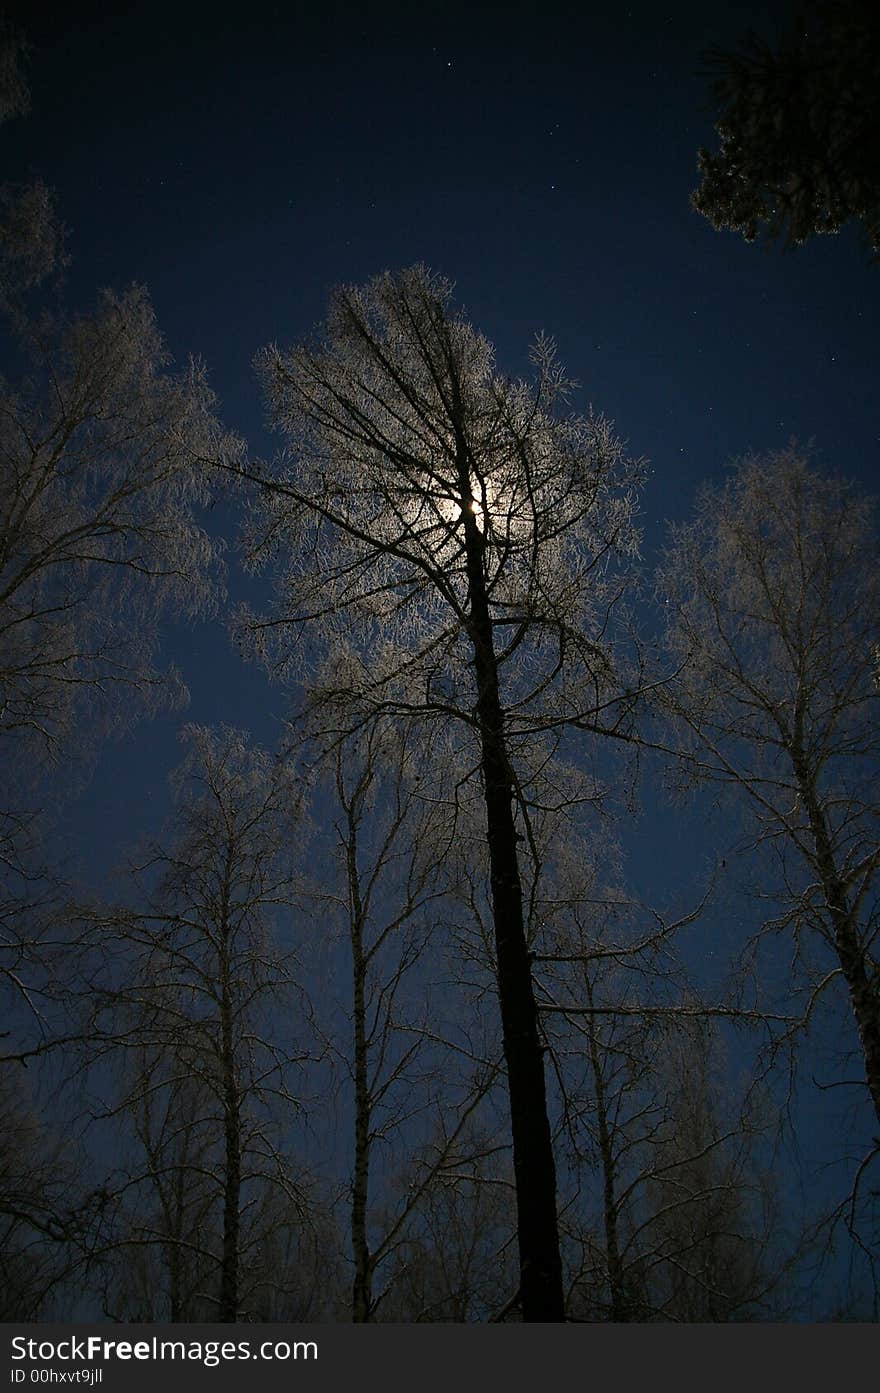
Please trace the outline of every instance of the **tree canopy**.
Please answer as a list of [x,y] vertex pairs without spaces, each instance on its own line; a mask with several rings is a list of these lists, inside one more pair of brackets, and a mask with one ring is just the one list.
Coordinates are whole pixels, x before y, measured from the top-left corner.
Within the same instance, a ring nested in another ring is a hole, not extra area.
[[876,256],[880,251],[880,21],[876,6],[867,0],[816,0],[795,23],[776,50],[755,37],[741,50],[711,54],[715,77],[712,90],[719,107],[716,129],[721,143],[715,152],[702,148],[697,159],[703,182],[693,196],[693,206],[719,229],[739,230],[751,242],[763,231],[771,238],[782,237],[788,245],[799,244],[816,234],[837,232],[852,218],[861,223]]
[[267,621],[245,616],[243,623],[282,667],[293,668],[304,638],[325,660],[311,687],[313,702],[333,710],[343,728],[393,714],[462,728],[483,790],[499,998],[510,1098],[518,1210],[522,1311],[526,1320],[561,1320],[563,1309],[553,1161],[541,1049],[524,918],[521,843],[530,838],[530,774],[546,765],[552,743],[570,725],[617,728],[629,712],[630,692],[617,671],[608,634],[621,585],[611,561],[636,550],[635,487],[641,473],[604,420],[561,412],[568,386],[546,339],[534,348],[535,382],[515,381],[497,373],[491,346],[452,303],[452,285],[419,266],[334,293],[327,320],[314,338],[287,351],[271,348],[260,359],[272,421],[290,445],[274,471],[244,470],[260,489],[250,542],[253,556],[279,558],[278,608]]

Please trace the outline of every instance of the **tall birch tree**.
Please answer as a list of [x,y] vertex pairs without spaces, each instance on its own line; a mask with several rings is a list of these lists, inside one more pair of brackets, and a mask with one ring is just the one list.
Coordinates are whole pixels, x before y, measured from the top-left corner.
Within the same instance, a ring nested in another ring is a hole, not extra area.
[[378,721],[337,743],[327,759],[324,792],[315,793],[332,818],[335,844],[333,866],[313,889],[322,910],[338,910],[350,982],[343,1033],[334,1049],[351,1086],[350,1176],[347,1199],[352,1267],[350,1317],[358,1323],[376,1320],[394,1303],[402,1266],[401,1257],[442,1172],[462,1155],[462,1139],[499,1074],[497,1061],[475,1067],[471,1059],[463,1076],[443,1035],[443,1020],[463,1007],[444,979],[446,939],[439,927],[451,875],[446,861],[455,832],[454,811],[431,776],[416,731]]
[[[279,1141],[278,1104],[288,1113],[300,1106],[294,1072],[307,1054],[304,1024],[288,1008],[297,996],[289,921],[296,895],[290,847],[296,824],[296,798],[286,768],[232,730],[189,727],[190,755],[178,771],[176,820],[171,838],[155,846],[137,871],[140,904],[103,918],[109,966],[105,982],[95,982],[93,1033],[107,1051],[131,1061],[123,1097],[110,1114],[134,1116],[144,1163],[121,1183],[125,1192],[143,1183],[161,1214],[151,1236],[179,1265],[211,1272],[215,1319],[232,1323],[240,1316],[247,1216],[261,1192],[273,1188],[283,1192],[293,1212],[300,1199]],[[183,1191],[186,1211],[200,1220],[184,1235],[176,1206]],[[288,916],[286,944],[277,937],[280,916]]]
[[513,381],[496,371],[492,347],[453,306],[451,285],[418,267],[334,292],[325,324],[311,340],[285,351],[271,347],[259,359],[272,422],[289,443],[274,467],[245,469],[261,496],[249,540],[253,559],[279,558],[278,604],[270,618],[243,620],[278,670],[294,674],[308,644],[324,651],[323,666],[313,688],[316,700],[346,697],[357,721],[382,713],[421,718],[426,741],[437,724],[458,723],[482,783],[499,1002],[507,1073],[516,1183],[522,1312],[525,1320],[562,1320],[564,1316],[556,1211],[556,1185],[544,1069],[524,920],[522,854],[529,810],[519,757],[530,740],[574,725],[618,730],[628,715],[630,695],[621,685],[609,643],[610,616],[622,585],[611,561],[636,548],[634,488],[641,473],[602,418],[563,411],[568,386],[548,340],[535,345],[533,381]]
[[[57,279],[65,262],[64,235],[49,189],[37,179],[25,185],[0,187],[0,319],[7,359],[0,381],[0,758],[5,780],[0,799],[0,979],[9,992],[9,1024],[40,1026],[37,1043],[10,1038],[4,1055],[39,1054],[59,1032],[41,1008],[69,974],[58,967],[59,934],[47,927],[58,902],[40,842],[45,833],[39,816],[49,796],[111,730],[128,724],[138,712],[186,696],[179,674],[159,661],[160,625],[167,615],[192,617],[209,609],[223,588],[218,548],[201,523],[207,495],[201,457],[237,448],[213,415],[215,403],[202,362],[174,367],[144,287],[102,292],[94,306],[79,311],[66,305]],[[28,47],[19,31],[2,21],[0,28],[0,122],[29,110],[24,61]]]
[[795,445],[779,453],[742,459],[723,487],[703,489],[692,522],[674,528],[657,584],[667,619],[667,640],[679,673],[664,691],[682,740],[682,755],[695,775],[729,785],[745,800],[754,819],[757,842],[772,848],[782,870],[779,886],[765,887],[781,900],[772,928],[790,931],[797,948],[796,961],[809,962],[811,945],[819,950],[808,985],[807,1016],[821,993],[842,986],[852,1017],[870,1103],[880,1124],[880,968],[877,953],[878,912],[876,883],[880,860],[876,784],[880,751],[880,691],[877,680],[880,602],[872,503],[852,483],[822,474]]

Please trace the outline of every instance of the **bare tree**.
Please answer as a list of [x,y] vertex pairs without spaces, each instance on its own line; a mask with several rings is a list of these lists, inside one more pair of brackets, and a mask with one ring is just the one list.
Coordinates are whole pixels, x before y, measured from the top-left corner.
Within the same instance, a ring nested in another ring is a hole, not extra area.
[[[145,1322],[217,1320],[218,1308],[218,1266],[223,1264],[223,1217],[219,1202],[226,1160],[214,1099],[199,1073],[197,1057],[189,1071],[182,1051],[177,1076],[169,1077],[167,1050],[153,1052],[152,1061],[135,1057],[128,1068],[137,1085],[130,1090],[131,1137],[126,1139],[123,1117],[117,1114],[115,1144],[122,1178],[105,1191],[105,1216],[96,1241],[97,1259],[92,1265],[105,1314],[114,1320]],[[340,1246],[327,1214],[322,1213],[310,1188],[305,1210],[302,1184],[248,1182],[245,1176],[238,1246],[237,1278],[239,1319],[265,1321],[332,1319],[340,1278],[335,1256]]]
[[462,1323],[504,1319],[513,1309],[509,1294],[517,1289],[515,1234],[513,1224],[513,1179],[509,1163],[509,1144],[493,1131],[483,1131],[485,1117],[465,1128],[452,1148],[442,1133],[434,1138],[424,1158],[429,1178],[418,1208],[396,1255],[397,1267],[385,1317],[393,1321]]
[[153,665],[160,615],[167,606],[177,613],[193,613],[215,595],[212,543],[196,521],[194,508],[206,495],[194,458],[202,452],[225,448],[202,366],[194,363],[182,374],[173,374],[145,291],[136,287],[119,297],[106,292],[96,313],[47,330],[41,321],[32,333],[34,372],[18,389],[0,384],[0,680],[0,740],[14,739],[18,761],[54,759],[75,730],[79,741],[86,710],[94,733],[111,693],[125,699],[112,710],[116,721],[136,708],[132,698],[156,695],[166,681]]
[[[123,294],[103,293],[95,310],[80,314],[64,311],[57,274],[64,262],[63,235],[48,190],[39,182],[0,190],[0,309],[7,320],[9,357],[16,380],[0,379],[0,760],[6,773],[0,807],[0,869],[3,878],[0,936],[0,975],[12,990],[16,1019],[40,1023],[39,1048],[48,1036],[36,1002],[52,987],[52,959],[59,946],[47,920],[54,889],[46,864],[31,853],[52,781],[53,793],[111,729],[124,725],[139,711],[185,694],[178,675],[156,665],[161,617],[202,613],[220,592],[219,556],[197,517],[207,494],[197,459],[206,451],[236,449],[213,415],[214,402],[203,365],[193,360],[182,372],[173,370],[145,289],[134,286]],[[27,110],[29,100],[21,62],[26,44],[8,25],[0,35],[0,118]]]
[[664,1116],[657,1130],[646,1186],[640,1265],[650,1310],[678,1322],[715,1322],[746,1319],[764,1311],[783,1266],[771,1240],[776,1219],[775,1188],[768,1173],[759,1167],[755,1153],[761,1119],[754,1111],[737,1117],[729,1073],[722,1068],[723,1056],[716,1023],[697,1016],[664,1028],[656,1076]]
[[[528,1320],[563,1320],[554,1169],[542,1057],[523,917],[520,841],[527,833],[518,757],[531,736],[572,724],[619,729],[630,707],[610,655],[608,625],[621,584],[610,562],[635,547],[633,488],[639,475],[604,420],[559,414],[567,386],[546,340],[535,347],[536,382],[512,382],[495,372],[491,347],[450,304],[451,286],[420,267],[335,293],[326,325],[314,341],[286,352],[271,348],[260,360],[272,419],[292,445],[275,472],[257,468],[241,471],[258,485],[263,506],[252,528],[252,558],[280,557],[279,607],[273,619],[249,625],[280,669],[295,673],[297,642],[328,642],[320,684],[326,697],[343,695],[360,706],[364,720],[378,711],[423,719],[426,739],[439,723],[461,722],[482,779],[498,985],[509,1091],[517,1193],[523,1312]],[[331,640],[346,637],[343,658]]]
[[27,1090],[28,1075],[0,1068],[0,1268],[0,1317],[3,1321],[49,1319],[55,1312],[54,1300],[83,1257],[82,1240],[90,1218],[88,1201],[79,1172],[79,1157],[70,1136],[54,1133],[40,1118],[35,1099]]
[[756,843],[772,848],[781,868],[780,909],[770,928],[792,932],[801,962],[813,961],[806,1018],[822,992],[837,981],[844,985],[857,1031],[868,1094],[880,1123],[880,976],[878,972],[876,876],[880,862],[876,794],[880,701],[876,677],[880,599],[871,503],[851,483],[822,475],[794,445],[780,453],[743,459],[724,487],[703,490],[692,523],[675,527],[657,585],[668,615],[667,639],[680,671],[666,689],[666,701],[686,739],[682,753],[694,774],[732,786],[746,799],[757,824]]
[[[432,770],[413,727],[376,721],[333,745],[329,758],[333,774],[325,794],[335,812],[336,866],[314,890],[322,907],[338,909],[349,951],[350,999],[344,1013],[350,1037],[337,1050],[351,1082],[351,1170],[349,1214],[353,1276],[350,1310],[354,1322],[372,1321],[387,1305],[400,1275],[399,1255],[438,1172],[460,1151],[461,1135],[498,1073],[497,1062],[462,1080],[443,1039],[440,1017],[452,1009],[444,989],[436,1003],[427,983],[441,975],[444,962],[438,924],[447,879],[444,864],[455,829],[453,804],[441,796],[441,772]],[[431,1147],[418,1144],[430,1123],[433,1129]]]
[[727,1319],[763,1299],[770,1280],[757,1154],[764,1130],[756,1125],[762,1093],[755,1079],[748,1078],[743,1092],[725,1068],[716,1016],[752,1031],[763,1022],[746,1011],[700,1000],[689,984],[678,950],[682,933],[706,915],[709,892],[685,915],[666,918],[634,901],[624,892],[619,852],[607,833],[604,843],[588,842],[569,807],[563,807],[540,826],[541,874],[533,894],[533,949],[539,1008],[562,1104],[556,1146],[560,1158],[570,1309],[574,1318],[622,1322],[658,1319]]
[[[145,289],[136,285],[120,295],[105,290],[93,312],[73,314],[28,296],[63,264],[62,236],[48,191],[39,183],[3,191],[0,200],[0,306],[12,320],[20,381],[0,380],[0,737],[8,757],[37,769],[82,742],[82,718],[88,713],[95,738],[100,732],[99,718],[130,719],[138,704],[131,698],[156,699],[168,679],[153,667],[161,613],[192,614],[203,610],[217,595],[216,551],[195,515],[207,498],[203,474],[196,464],[204,454],[238,449],[216,420],[204,365],[192,359],[184,371],[173,371]],[[16,67],[17,42],[7,38],[5,65]]]
[[[177,774],[177,813],[171,841],[156,846],[135,872],[146,904],[102,918],[110,959],[108,980],[97,995],[93,1030],[109,1051],[122,1051],[137,1064],[112,1115],[134,1114],[146,1165],[137,1173],[150,1186],[164,1216],[152,1239],[167,1249],[185,1249],[208,1261],[214,1280],[208,1295],[221,1321],[235,1321],[239,1315],[243,1215],[266,1186],[282,1189],[294,1208],[301,1198],[280,1148],[273,1110],[280,1101],[286,1112],[299,1107],[294,1070],[306,1059],[306,1021],[291,1008],[297,995],[290,938],[295,889],[290,853],[298,800],[284,764],[253,747],[236,731],[189,727],[185,733],[192,751]],[[206,1186],[211,1208],[211,1228],[202,1216]],[[285,919],[286,945],[275,938]],[[177,1210],[184,1186],[185,1215]],[[185,1238],[179,1232],[184,1217],[189,1225]],[[122,1182],[125,1192],[133,1188],[130,1176]]]
[[[169,1070],[169,1049],[166,1044],[133,1052],[127,1068],[131,1084],[124,1111],[115,1110],[114,1148],[122,1166],[125,1149],[132,1153],[125,1168],[125,1178],[106,1190],[112,1199],[99,1246],[99,1269],[105,1314],[115,1321],[191,1321],[216,1317],[216,1256],[212,1249],[218,1196],[213,1171],[222,1167],[210,1092],[199,1075],[197,1056],[188,1069],[184,1051],[176,1060],[177,1072]],[[130,1115],[133,1135],[127,1148],[124,1124],[126,1114]]]
[[343,1239],[336,1225],[329,1188],[310,1183],[304,1200],[293,1203],[281,1188],[264,1188],[251,1215],[242,1249],[242,1303],[250,1321],[263,1322],[319,1321],[332,1322],[344,1319],[346,1308]]
[[[616,1322],[644,1319],[646,1309],[639,1263],[640,1249],[630,1246],[631,1218],[644,1184],[644,1153],[663,1114],[653,1086],[656,1041],[648,1017],[596,1013],[596,1007],[631,1004],[632,997],[626,969],[628,955],[622,942],[606,956],[600,943],[578,938],[580,961],[564,970],[557,964],[547,998],[558,1005],[557,991],[583,1004],[585,1015],[575,1017],[559,1009],[545,1025],[565,1100],[562,1137],[569,1165],[573,1198],[566,1215],[565,1230],[572,1253],[569,1302],[572,1310]],[[640,997],[645,995],[645,981],[637,963],[633,963]],[[597,1211],[591,1202],[597,1189],[602,1197]]]
[[[719,1321],[739,1318],[763,1308],[777,1274],[768,1258],[771,1187],[756,1165],[759,1133],[747,1111],[738,1112],[732,1081],[719,1066],[713,1022],[674,1010],[660,1017],[628,1001],[627,989],[597,948],[582,963],[583,1014],[561,1013],[568,1029],[562,1030],[557,1015],[551,1037],[566,1096],[565,1132],[573,1198],[566,1208],[565,1228],[571,1260],[571,1309],[585,1318],[619,1322],[661,1319]],[[626,958],[626,952],[607,944],[612,960]],[[601,1203],[595,1206],[593,1174],[598,1177]]]

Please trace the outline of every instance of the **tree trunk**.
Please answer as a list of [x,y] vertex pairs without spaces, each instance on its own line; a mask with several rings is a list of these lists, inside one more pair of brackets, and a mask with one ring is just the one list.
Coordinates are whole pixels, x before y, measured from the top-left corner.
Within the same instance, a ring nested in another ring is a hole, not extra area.
[[238,1316],[239,1284],[241,1158],[241,1130],[240,1103],[236,1077],[229,953],[229,885],[234,851],[229,847],[222,896],[220,936],[221,1014],[221,1061],[224,1119],[224,1196],[221,1283],[218,1320],[225,1323],[235,1323]]
[[565,1319],[556,1209],[556,1176],[547,1106],[543,1058],[524,922],[513,805],[514,785],[506,744],[491,619],[483,569],[484,542],[474,512],[466,505],[471,491],[466,449],[459,454],[470,609],[469,627],[477,689],[477,711],[485,799],[499,999],[508,1079],[517,1206],[521,1309],[524,1321],[558,1322]]
[[168,1271],[170,1312],[169,1317],[171,1323],[180,1323],[184,1320],[182,1269],[182,1252],[179,1240],[184,1230],[184,1203],[183,1199],[184,1179],[183,1167],[179,1167],[174,1174],[172,1191],[174,1203],[173,1222],[169,1225],[172,1238],[166,1247]]
[[[364,911],[361,899],[357,857],[357,821],[353,806],[349,804],[346,845],[353,985],[355,1147],[352,1188],[351,1237],[355,1271],[352,1288],[352,1319],[354,1323],[370,1322],[372,1309],[372,1266],[367,1233],[367,1212],[370,1152],[370,1101],[366,1031],[365,981],[367,968],[363,944]],[[341,771],[338,775],[341,801],[346,805]]]
[[241,1131],[238,1094],[233,1061],[226,1053],[227,1033],[231,1038],[231,1008],[224,992],[223,1011],[224,1054],[223,1062],[225,1171],[224,1182],[223,1241],[220,1301],[218,1319],[222,1322],[235,1323],[238,1317],[241,1163]]
[[880,1125],[880,996],[877,985],[869,978],[846,890],[838,871],[826,818],[817,798],[815,784],[802,755],[795,745],[791,753],[800,793],[808,816],[815,854],[814,859],[830,917],[836,953],[848,991],[861,1045],[867,1083],[877,1119]]
[[[603,1180],[603,1216],[606,1250],[606,1262],[611,1301],[610,1318],[612,1322],[625,1322],[631,1320],[631,1315],[618,1239],[618,1214],[615,1189],[616,1170],[612,1139],[608,1124],[607,1103],[597,1040],[595,1018],[591,1015],[588,1019],[590,1059],[596,1095],[598,1137]],[[592,1008],[594,1004],[592,984],[585,968],[584,981],[588,1005]]]

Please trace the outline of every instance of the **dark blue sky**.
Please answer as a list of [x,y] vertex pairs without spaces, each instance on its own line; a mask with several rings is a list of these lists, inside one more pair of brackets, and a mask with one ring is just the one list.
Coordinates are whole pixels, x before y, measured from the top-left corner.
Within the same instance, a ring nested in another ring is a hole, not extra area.
[[[495,343],[501,369],[524,370],[528,343],[542,328],[556,337],[563,362],[582,385],[581,407],[593,403],[652,468],[644,501],[645,555],[649,566],[667,520],[688,514],[696,487],[741,453],[812,439],[827,467],[873,483],[879,442],[876,336],[880,273],[854,229],[784,255],[717,232],[689,207],[699,145],[713,143],[704,50],[736,43],[751,28],[772,39],[789,6],[776,4],[373,4],[123,5],[110,12],[80,0],[76,4],[10,6],[32,40],[32,115],[0,130],[3,180],[39,174],[53,187],[70,235],[69,298],[86,306],[99,286],[146,283],[173,355],[205,357],[225,421],[262,453],[269,449],[251,358],[269,340],[294,341],[320,317],[331,285],[420,261],[453,279],[473,321]],[[180,664],[193,696],[188,712],[141,725],[123,744],[107,750],[67,822],[72,852],[84,854],[87,873],[112,864],[136,834],[158,825],[166,805],[166,774],[180,756],[174,733],[183,720],[231,722],[271,743],[279,730],[286,699],[232,653],[222,617],[193,631],[169,627],[169,654]],[[644,852],[644,877],[667,853],[656,840]],[[690,835],[673,821],[665,827],[670,848]]]
[[757,30],[771,38],[788,6],[776,4],[488,5],[262,4],[244,6],[177,4],[26,6],[20,14],[32,42],[33,113],[0,131],[0,158],[7,179],[38,173],[53,186],[70,234],[70,297],[87,304],[98,286],[146,283],[173,354],[205,357],[226,419],[259,453],[269,448],[251,358],[269,340],[295,340],[321,316],[329,286],[420,260],[453,279],[475,323],[495,342],[501,368],[516,372],[537,329],[554,334],[568,370],[583,385],[582,405],[592,402],[653,467],[643,511],[648,554],[662,535],[663,520],[687,512],[696,486],[741,452],[813,438],[829,467],[871,480],[879,441],[875,339],[880,274],[854,230],[784,255],[717,232],[689,207],[698,146],[713,139],[703,52]]
[[[128,5],[109,15],[96,5],[80,3],[20,15],[32,42],[33,113],[0,131],[5,178],[39,173],[53,188],[70,233],[69,296],[86,305],[98,286],[145,282],[174,356],[197,353],[207,360],[225,419],[259,453],[271,449],[250,362],[261,345],[298,338],[321,316],[329,286],[421,260],[453,279],[475,323],[495,342],[502,369],[520,371],[535,331],[550,331],[583,394],[652,465],[643,517],[648,561],[668,519],[686,514],[696,486],[742,452],[813,438],[828,467],[871,480],[878,446],[875,333],[880,276],[854,230],[784,255],[715,231],[689,207],[698,145],[713,140],[704,51],[737,41],[751,27],[772,38],[787,7],[763,4],[590,6],[549,4],[405,6],[394,4]],[[192,691],[189,720],[231,720],[271,739],[284,700],[230,654],[221,621],[199,632],[170,635]],[[124,796],[118,760],[137,760],[155,799],[177,751],[165,720],[107,755],[113,775],[95,781],[80,814],[104,818]]]
[[206,357],[227,419],[261,448],[261,411],[249,363],[266,341],[295,339],[321,315],[329,286],[421,260],[454,279],[474,322],[495,341],[501,366],[517,371],[536,329],[551,332],[587,400],[613,418],[635,453],[649,455],[655,475],[645,500],[649,539],[663,517],[686,508],[694,486],[732,454],[813,436],[830,464],[865,476],[873,465],[879,434],[872,338],[880,279],[854,234],[824,239],[787,256],[746,245],[736,234],[718,234],[689,207],[697,147],[712,136],[702,51],[738,39],[752,25],[772,35],[780,5],[427,5],[368,4],[128,5],[108,17],[99,6],[31,7],[33,115],[3,131],[2,158],[11,175],[37,171],[54,186],[70,235],[72,293],[87,298],[96,286],[146,282],[174,354]]

